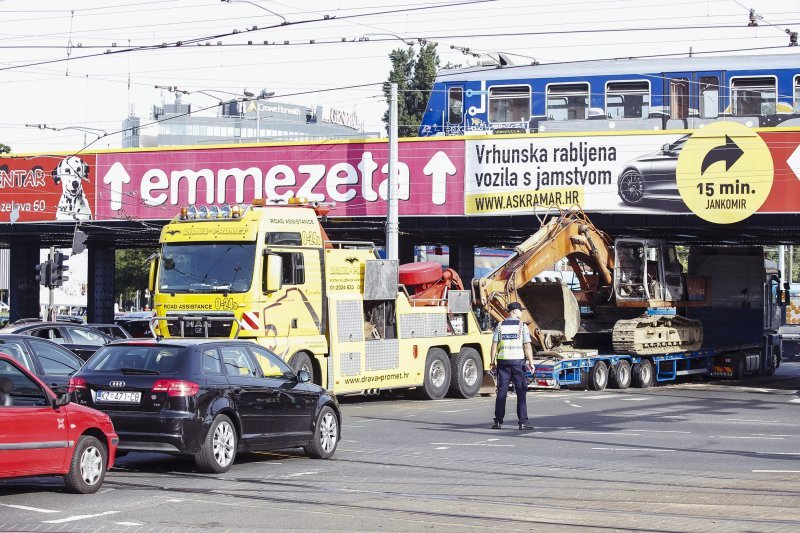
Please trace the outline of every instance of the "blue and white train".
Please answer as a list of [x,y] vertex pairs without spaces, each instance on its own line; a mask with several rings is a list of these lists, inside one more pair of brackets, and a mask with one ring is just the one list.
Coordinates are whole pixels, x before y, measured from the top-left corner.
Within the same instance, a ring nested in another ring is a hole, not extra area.
[[800,126],[800,62],[794,54],[757,56],[695,57],[649,60],[630,59],[577,62],[567,64],[508,66],[495,68],[477,67],[441,71],[438,75],[420,127],[419,136],[537,132],[692,129],[717,120],[737,121],[752,127]]

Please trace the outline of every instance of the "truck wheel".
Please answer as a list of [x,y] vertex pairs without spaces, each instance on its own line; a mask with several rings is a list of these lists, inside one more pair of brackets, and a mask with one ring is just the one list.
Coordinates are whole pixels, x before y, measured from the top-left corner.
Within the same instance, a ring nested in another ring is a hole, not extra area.
[[602,361],[598,361],[591,369],[589,372],[589,386],[592,390],[599,391],[603,391],[606,387],[608,383],[608,379],[609,375],[606,363]]
[[610,379],[612,387],[619,389],[626,389],[630,386],[632,377],[630,362],[621,359],[613,369]]
[[219,415],[213,422],[205,438],[200,451],[194,458],[198,470],[203,473],[223,473],[228,471],[234,462],[237,450],[237,434],[230,419],[224,415]]
[[745,357],[740,354],[737,358],[735,364],[733,379],[736,380],[740,380],[744,378],[746,370],[746,364]]
[[642,388],[650,388],[653,384],[654,378],[653,365],[651,361],[647,359],[645,359],[634,365],[632,375],[632,381],[635,387]]
[[289,365],[296,374],[303,370],[309,373],[311,379],[311,383],[316,383],[314,372],[314,367],[309,356],[304,352],[298,352],[291,357],[289,361]]
[[435,400],[442,399],[447,392],[451,381],[450,375],[451,371],[451,365],[446,352],[439,348],[431,348],[428,352],[426,360],[423,386],[417,388],[417,397],[426,400]]
[[68,474],[63,477],[69,491],[74,493],[87,494],[96,492],[102,484],[106,473],[107,463],[107,452],[105,447],[96,437],[89,435],[82,435],[79,439],[73,453]]
[[465,347],[457,354],[451,358],[451,377],[448,395],[452,397],[463,398],[470,398],[476,395],[480,389],[482,380],[483,368],[482,360],[478,352],[474,348]]

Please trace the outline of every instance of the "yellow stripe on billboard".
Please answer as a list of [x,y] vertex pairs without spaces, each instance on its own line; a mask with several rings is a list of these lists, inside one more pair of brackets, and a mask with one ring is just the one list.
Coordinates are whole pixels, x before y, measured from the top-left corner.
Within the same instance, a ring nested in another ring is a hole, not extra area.
[[484,214],[501,212],[505,213],[512,212],[529,212],[538,207],[551,207],[568,208],[574,205],[584,205],[584,194],[582,188],[567,188],[540,190],[518,190],[506,192],[499,192],[467,195],[465,208],[467,214]]

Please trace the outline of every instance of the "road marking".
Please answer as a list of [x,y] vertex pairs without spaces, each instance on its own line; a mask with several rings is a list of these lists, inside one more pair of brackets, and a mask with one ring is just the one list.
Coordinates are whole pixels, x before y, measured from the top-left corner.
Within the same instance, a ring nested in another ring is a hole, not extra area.
[[582,399],[592,400],[595,399],[608,399],[613,397],[609,394],[605,394],[601,395],[585,396],[580,396],[577,398]]
[[615,435],[636,436],[640,436],[635,433],[629,433],[620,431],[616,432],[605,432],[583,431],[568,431],[565,433],[572,434],[580,434],[603,435]]
[[166,502],[179,503],[185,501],[182,499],[167,499]]
[[677,450],[671,449],[665,449],[643,448],[619,448],[597,447],[593,447],[592,450],[615,451],[640,451],[663,452],[674,452]]
[[725,421],[741,422],[754,423],[781,423],[778,421],[763,420],[757,419],[744,419],[726,418]]
[[467,411],[471,411],[471,409],[467,408],[463,409],[450,410],[440,411],[435,411],[433,412],[444,413],[455,413]]
[[120,511],[107,511],[102,513],[86,515],[76,515],[60,519],[56,519],[52,520],[44,521],[41,523],[52,524],[57,524],[75,521],[98,517],[105,516],[118,513]]
[[446,450],[450,448],[446,446],[440,446],[442,447],[437,447],[434,449],[439,450]]
[[750,434],[753,436],[772,437],[793,437],[796,435],[780,434]]
[[646,432],[651,433],[666,433],[687,434],[692,434],[688,431],[672,430],[658,430],[636,429],[627,429],[622,431],[642,432],[642,433]]
[[789,403],[800,403],[800,399],[791,399],[793,400],[789,400]]
[[290,474],[286,477],[296,477],[310,475],[314,475],[320,473],[317,471],[312,471],[308,472],[299,472],[291,474]]
[[632,398],[621,398],[620,401],[644,401],[649,399],[650,398],[640,397],[634,397]]
[[800,473],[800,470],[752,470],[752,472],[757,473]]
[[364,428],[367,426],[361,425],[343,425],[343,427],[348,428]]
[[773,437],[751,436],[726,436],[722,435],[718,436],[710,435],[709,438],[713,438],[736,439],[749,439],[772,440],[784,440],[784,437]]
[[572,407],[578,408],[582,408],[582,406],[580,405],[569,403],[568,405]]
[[800,452],[756,452],[757,454],[762,455],[777,455],[796,456],[800,456]]
[[558,429],[563,430],[570,429],[574,429],[574,427],[567,427],[547,426],[541,426],[537,425],[536,427],[540,429]]
[[144,525],[142,523],[130,522],[118,522],[114,524],[116,525],[125,526],[140,526]]
[[438,442],[434,442],[430,445],[457,446],[475,446],[498,447],[516,447],[512,444],[495,444],[487,442],[469,443],[458,443]]
[[61,511],[56,510],[52,510],[32,507],[20,505],[10,504],[4,504],[0,503],[0,507],[1,506],[18,509],[21,510],[37,512],[42,513],[57,513]]

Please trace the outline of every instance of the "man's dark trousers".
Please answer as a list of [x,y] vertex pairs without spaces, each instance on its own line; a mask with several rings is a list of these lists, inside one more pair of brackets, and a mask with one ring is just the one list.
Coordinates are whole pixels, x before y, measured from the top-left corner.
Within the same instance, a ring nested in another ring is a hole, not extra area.
[[526,369],[524,360],[497,360],[498,387],[495,410],[495,419],[498,423],[502,423],[505,415],[506,405],[506,400],[509,387],[509,383],[513,380],[517,401],[517,416],[520,424],[526,424],[528,420],[526,397],[527,387]]

